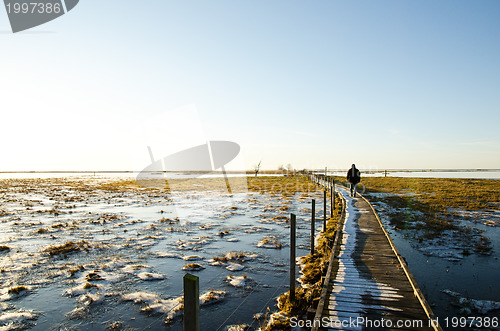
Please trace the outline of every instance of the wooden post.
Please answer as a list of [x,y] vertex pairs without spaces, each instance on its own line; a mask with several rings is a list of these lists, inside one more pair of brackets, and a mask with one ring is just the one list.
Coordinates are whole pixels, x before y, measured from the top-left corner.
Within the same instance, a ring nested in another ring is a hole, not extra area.
[[184,310],[183,331],[200,331],[199,313],[199,277],[189,274],[185,274],[183,278],[184,296]]
[[327,191],[325,187],[324,192],[324,199],[323,199],[324,204],[323,208],[324,207],[323,224],[323,230],[325,233],[326,229],[326,224],[327,206]]
[[336,191],[335,188],[335,181],[333,181],[334,196],[333,203],[334,201],[334,207],[335,205],[335,199],[336,199],[335,195]]
[[296,241],[296,215],[292,213],[291,215],[290,226],[290,277],[289,282],[290,280],[290,297],[289,297],[291,302],[295,301],[295,269],[296,259],[295,255]]
[[335,190],[334,183],[333,181],[331,188],[331,218],[333,218],[333,215],[335,207]]
[[314,253],[315,248],[314,244],[315,226],[315,199],[312,199],[312,206],[311,225],[311,247],[310,251],[312,256]]

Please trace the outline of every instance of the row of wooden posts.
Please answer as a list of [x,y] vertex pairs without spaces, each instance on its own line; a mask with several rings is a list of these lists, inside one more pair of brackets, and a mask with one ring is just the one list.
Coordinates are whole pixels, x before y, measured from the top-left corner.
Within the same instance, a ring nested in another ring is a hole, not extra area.
[[[333,218],[335,207],[335,182],[333,178],[325,176],[321,178],[312,173],[307,173],[308,178],[316,184],[324,187],[323,192],[323,232],[326,232],[327,206],[327,191],[330,190],[330,217]],[[296,215],[291,212],[290,221],[290,269],[289,273],[290,277],[289,282],[290,293],[289,300],[294,302],[295,298],[295,286],[296,244]],[[315,208],[315,199],[312,199],[311,214],[311,225],[310,248],[311,255],[314,254],[315,248]]]
[[[189,274],[185,274],[183,280],[184,302],[183,331],[200,331],[199,308],[199,277]],[[330,190],[330,215],[333,219],[333,215],[335,208],[335,183],[333,179],[326,177],[322,179],[316,175],[309,173],[307,175],[310,180],[319,185],[324,187],[323,192],[324,193],[323,200],[323,231],[326,231],[327,199],[327,191]],[[296,215],[291,212],[290,219],[290,280],[290,302],[295,300],[295,274],[296,258]],[[311,225],[310,252],[314,255],[315,247],[314,243],[315,241],[315,199],[312,199],[311,214]]]

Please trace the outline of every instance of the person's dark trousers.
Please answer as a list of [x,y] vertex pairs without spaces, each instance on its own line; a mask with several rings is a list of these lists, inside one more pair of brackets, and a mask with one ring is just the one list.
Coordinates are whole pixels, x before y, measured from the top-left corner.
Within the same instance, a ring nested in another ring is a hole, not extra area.
[[350,183],[350,192],[351,197],[356,197],[357,191],[357,182],[356,184]]

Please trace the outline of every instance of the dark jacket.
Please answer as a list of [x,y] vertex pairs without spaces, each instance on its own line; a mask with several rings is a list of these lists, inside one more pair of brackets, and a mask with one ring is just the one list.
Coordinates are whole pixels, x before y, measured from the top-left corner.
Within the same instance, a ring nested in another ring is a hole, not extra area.
[[347,179],[350,183],[355,184],[359,183],[361,175],[359,170],[356,168],[352,169],[351,167],[347,173]]

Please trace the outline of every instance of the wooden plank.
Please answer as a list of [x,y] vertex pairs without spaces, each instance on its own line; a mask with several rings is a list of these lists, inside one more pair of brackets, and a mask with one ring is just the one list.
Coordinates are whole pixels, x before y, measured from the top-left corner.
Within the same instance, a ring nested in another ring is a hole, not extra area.
[[341,311],[361,313],[366,313],[370,311],[391,311],[402,312],[403,310],[402,308],[385,306],[381,305],[375,305],[353,304],[348,304],[344,302],[339,304],[331,305],[327,307],[328,310]]
[[[374,293],[372,293],[368,292],[370,291],[350,291],[349,293],[361,295],[370,295],[371,297],[380,298],[404,298],[405,296],[399,293],[395,292]],[[335,295],[338,295],[339,293],[343,293],[342,290],[336,289],[338,290],[333,289],[331,293]]]
[[354,280],[352,281],[347,283],[334,281],[331,281],[330,284],[343,286],[348,288],[349,287],[364,288],[369,289],[380,290],[384,290],[399,291],[400,289],[395,287],[380,283],[376,283],[372,281],[364,280]]
[[343,299],[362,299],[369,298],[373,300],[395,301],[399,301],[405,298],[403,297],[387,296],[381,297],[383,296],[371,296],[364,294],[366,295],[359,293],[351,293],[343,292],[341,293],[332,293],[329,297],[332,301],[338,299],[338,298]]
[[[412,292],[414,290],[407,285],[407,281],[403,278],[399,277],[395,277],[391,278],[390,275],[374,274],[370,275],[368,274],[360,275],[362,274],[355,275],[351,275],[347,274],[343,275],[339,273],[336,278],[331,280],[330,283],[331,285],[340,284],[338,285],[354,283],[359,284],[374,285],[378,284],[381,286],[389,286],[394,288],[398,288],[402,290],[406,289]],[[373,277],[367,277],[371,275]]]
[[371,278],[364,277],[360,275],[352,275],[347,274],[343,275],[337,275],[337,276],[333,281],[340,283],[348,283],[355,282],[360,280],[370,280],[374,282],[376,282],[380,284],[384,284],[388,285],[388,284],[392,283],[391,285],[396,285],[393,283],[403,282],[404,282],[404,279],[398,277],[394,278],[389,275],[376,274]]
[[333,302],[336,303],[343,303],[341,302],[350,303],[358,303],[373,305],[380,305],[393,306],[391,305],[403,306],[410,309],[421,309],[421,307],[413,302],[409,302],[403,299],[389,298],[371,298],[364,296],[335,296],[330,298],[329,304]]
[[385,266],[387,267],[380,268],[376,270],[358,270],[350,268],[346,269],[339,269],[337,273],[340,277],[347,277],[366,278],[370,279],[378,276],[382,277],[395,276],[390,279],[398,279],[407,280],[402,270],[389,270],[390,266]]
[[345,301],[350,302],[374,303],[372,304],[380,303],[384,303],[393,305],[397,304],[412,307],[421,307],[413,298],[404,296],[400,297],[392,295],[384,295],[386,296],[379,295],[373,296],[361,294],[351,293],[334,293],[329,296],[328,304],[334,303],[338,301],[341,302]]
[[375,304],[362,304],[356,303],[342,302],[342,303],[330,305],[327,308],[328,310],[343,311],[351,312],[368,313],[385,312],[383,313],[391,312],[396,314],[399,316],[423,316],[424,313],[421,307],[413,308],[406,307],[401,305],[397,306],[393,305]]
[[381,291],[384,290],[400,291],[405,292],[403,291],[413,292],[413,290],[407,286],[403,281],[395,282],[391,282],[390,285],[386,283],[373,281],[373,278],[369,279],[363,278],[351,278],[346,280],[330,280],[329,286],[334,288],[338,286],[341,287],[345,287],[349,288],[352,287],[372,289]]

